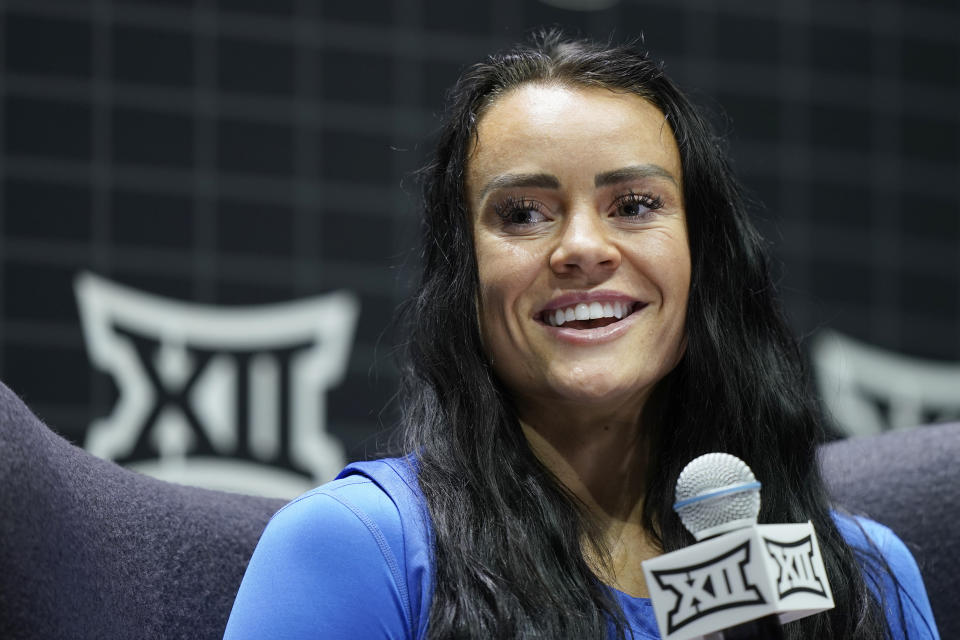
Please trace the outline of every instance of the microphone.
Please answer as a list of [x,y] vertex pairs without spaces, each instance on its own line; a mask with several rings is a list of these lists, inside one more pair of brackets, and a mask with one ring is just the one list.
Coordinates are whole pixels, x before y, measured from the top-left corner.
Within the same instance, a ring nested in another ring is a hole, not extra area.
[[643,568],[660,632],[664,640],[781,640],[783,635],[781,624],[834,607],[821,555],[811,523],[770,525],[757,525],[761,486],[748,466],[740,459],[726,453],[710,453],[695,459],[682,470],[676,485],[674,509],[697,542],[689,547],[645,561]]
[[[760,507],[760,484],[747,464],[735,456],[723,453],[713,453],[701,456],[692,461],[681,471],[676,484],[674,509],[687,529],[698,542],[731,531],[756,525]],[[774,613],[758,619],[744,623],[718,633],[723,640],[783,640],[783,634],[779,619]]]
[[709,453],[694,459],[681,471],[676,484],[674,509],[687,530],[699,541],[724,533],[756,524],[760,506],[760,484],[747,464],[735,456],[724,453]]

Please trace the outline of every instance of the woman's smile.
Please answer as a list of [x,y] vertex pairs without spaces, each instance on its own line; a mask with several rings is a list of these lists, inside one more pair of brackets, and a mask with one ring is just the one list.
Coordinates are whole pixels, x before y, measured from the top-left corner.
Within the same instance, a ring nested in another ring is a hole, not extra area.
[[600,327],[615,323],[642,307],[645,303],[616,292],[597,291],[563,295],[548,303],[536,318],[546,324],[556,327],[563,326],[574,329],[588,329]]
[[636,319],[635,314],[640,312],[648,305],[644,302],[616,292],[600,290],[561,295],[546,305],[542,311],[535,315],[534,320],[544,325],[544,330],[557,339],[573,344],[592,344],[616,339],[626,331]]

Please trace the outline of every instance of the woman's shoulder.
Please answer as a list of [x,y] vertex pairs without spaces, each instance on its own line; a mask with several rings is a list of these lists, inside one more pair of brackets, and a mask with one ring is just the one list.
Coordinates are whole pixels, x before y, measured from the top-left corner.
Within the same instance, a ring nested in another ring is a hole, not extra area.
[[408,460],[403,458],[386,458],[349,464],[334,480],[317,487],[290,501],[274,515],[268,529],[305,527],[313,532],[315,540],[319,540],[317,524],[322,523],[324,531],[349,530],[360,533],[365,529],[380,544],[395,552],[401,551],[405,544],[410,542],[414,523],[408,521],[416,518],[421,510],[422,497],[416,482],[415,471]]
[[400,460],[381,460],[350,465],[334,480],[305,493],[282,507],[268,523],[254,552],[239,591],[227,630],[227,638],[278,637],[313,637],[317,629],[325,629],[330,637],[380,637],[386,629],[388,637],[404,638],[417,637],[423,605],[421,577],[429,574],[425,563],[427,539],[409,518],[418,496],[407,482],[416,476],[403,477],[406,472]]
[[833,520],[841,534],[849,545],[856,551],[880,551],[885,558],[891,557],[895,559],[907,556],[912,556],[903,541],[888,527],[870,518],[840,512],[833,512]]
[[920,584],[903,584],[907,587],[922,587],[922,581],[915,559],[905,543],[888,527],[867,517],[857,516],[834,512],[833,517],[838,529],[848,544],[858,555],[865,554],[870,555],[879,553],[881,559],[889,565],[892,573],[901,581],[915,581]]
[[[834,512],[833,518],[841,534],[853,550],[863,570],[868,587],[880,598],[885,614],[893,629],[895,638],[938,639],[938,635],[921,572],[913,555],[905,543],[889,527],[868,518]],[[897,632],[902,625],[904,636]]]
[[[276,512],[272,519],[282,519],[291,513],[330,512],[343,512],[347,513],[360,511],[369,515],[378,515],[388,522],[395,519],[398,511],[395,500],[396,491],[392,492],[376,481],[370,473],[357,473],[358,468],[367,469],[379,466],[390,469],[394,460],[385,459],[360,463],[354,463],[345,468],[335,479],[316,487],[293,499]],[[398,498],[403,499],[403,495],[399,493]]]

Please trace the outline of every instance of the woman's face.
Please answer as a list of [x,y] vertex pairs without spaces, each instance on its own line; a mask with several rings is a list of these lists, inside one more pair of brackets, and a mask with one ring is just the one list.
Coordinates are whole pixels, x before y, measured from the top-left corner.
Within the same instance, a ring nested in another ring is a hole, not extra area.
[[589,411],[636,420],[650,389],[676,365],[683,351],[691,266],[683,199],[681,166],[677,145],[661,111],[639,96],[596,88],[573,88],[556,85],[526,84],[500,97],[480,118],[477,141],[468,159],[467,196],[472,216],[479,275],[479,320],[485,348],[499,377],[512,392],[523,420],[530,422],[561,411]]

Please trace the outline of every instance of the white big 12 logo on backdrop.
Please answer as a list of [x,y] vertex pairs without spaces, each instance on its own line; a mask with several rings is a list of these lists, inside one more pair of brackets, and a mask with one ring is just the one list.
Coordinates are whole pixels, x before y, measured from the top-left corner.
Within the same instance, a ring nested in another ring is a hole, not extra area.
[[325,392],[340,382],[345,374],[359,310],[357,297],[344,291],[285,303],[252,307],[217,307],[171,300],[125,287],[86,272],[77,277],[75,287],[88,352],[94,365],[113,376],[120,394],[111,415],[92,421],[84,445],[92,453],[166,480],[212,488],[290,498],[318,483],[331,479],[345,464],[343,445],[326,431]]
[[821,398],[837,429],[847,436],[864,436],[931,423],[960,420],[960,364],[930,361],[891,352],[858,341],[834,331],[821,331],[812,343],[811,355]]

